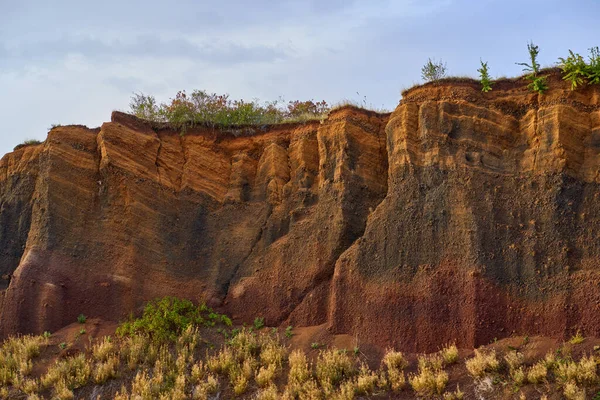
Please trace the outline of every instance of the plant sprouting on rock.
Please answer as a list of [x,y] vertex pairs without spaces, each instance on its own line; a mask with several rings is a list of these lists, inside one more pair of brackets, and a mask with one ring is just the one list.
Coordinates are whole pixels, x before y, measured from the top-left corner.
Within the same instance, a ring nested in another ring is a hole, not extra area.
[[564,75],[562,79],[571,83],[571,89],[574,90],[579,86],[585,83],[585,74],[587,65],[583,57],[579,54],[575,53],[571,50],[569,50],[570,55],[566,58],[559,58],[560,63],[559,65]]
[[488,67],[488,63],[481,60],[480,61],[481,66],[482,67],[477,70],[479,72],[480,76],[480,80],[482,87],[482,92],[486,92],[486,93],[492,90],[492,81],[490,77]]
[[532,42],[527,45],[530,58],[530,63],[518,63],[516,64],[526,67],[522,70],[530,73],[525,77],[532,82],[528,85],[529,90],[539,93],[544,93],[548,89],[546,77],[542,76],[538,76],[540,69],[540,65],[538,61],[537,61],[539,53],[539,47]]
[[422,67],[421,72],[421,78],[427,82],[434,82],[440,80],[446,76],[446,64],[441,60],[437,62],[429,58],[426,64]]
[[522,71],[533,73],[531,74],[537,75],[540,69],[540,65],[537,60],[539,53],[539,47],[532,42],[527,44],[531,64],[525,63],[517,63],[517,64],[525,67]]
[[600,84],[600,50],[598,46],[589,49],[590,53],[589,58],[589,65],[586,71],[586,76],[590,84]]

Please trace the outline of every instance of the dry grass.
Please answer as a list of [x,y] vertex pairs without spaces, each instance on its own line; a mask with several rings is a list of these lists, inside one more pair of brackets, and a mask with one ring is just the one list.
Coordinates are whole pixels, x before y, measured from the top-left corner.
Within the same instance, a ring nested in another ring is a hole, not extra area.
[[277,400],[279,399],[279,395],[276,386],[272,385],[259,391],[256,396],[254,400]]
[[564,392],[563,390],[564,395],[567,400],[586,400],[586,396],[585,391],[584,389],[580,388],[575,384],[571,382],[568,382],[564,387]]
[[515,368],[510,371],[510,376],[513,381],[517,386],[521,386],[526,383],[527,379],[527,376],[523,367],[517,367],[519,368]]
[[452,392],[445,392],[443,395],[443,400],[462,400],[464,397],[464,393],[461,391],[459,386],[457,385],[456,391]]
[[388,349],[385,354],[382,360],[382,364],[384,364],[389,369],[393,369],[393,368],[397,369],[401,371],[408,366],[408,362],[405,358],[402,352],[397,352],[392,349]]
[[111,356],[107,359],[97,364],[96,365],[93,375],[94,380],[97,384],[101,384],[105,382],[110,379],[116,378],[118,375],[118,368],[120,365],[120,359],[116,356]]
[[497,371],[500,367],[500,364],[497,358],[494,349],[488,352],[484,352],[476,348],[474,357],[466,361],[466,367],[469,374],[475,378],[481,378],[488,373]]
[[591,386],[598,383],[597,365],[594,357],[586,356],[581,358],[579,362],[572,361],[572,360],[560,363],[559,363],[555,369],[556,380],[561,383],[571,383]]
[[537,384],[546,381],[548,370],[547,364],[543,361],[539,361],[530,368],[527,373],[527,381],[533,384]]
[[406,378],[403,369],[407,367],[408,363],[403,354],[392,349],[388,349],[385,354],[382,360],[382,364],[387,371],[387,375],[386,377],[385,372],[380,375],[380,386],[384,387],[388,386],[395,392],[402,390],[406,385]]
[[371,371],[365,363],[360,368],[358,376],[356,380],[355,389],[358,394],[369,394],[373,393],[376,387],[379,380],[379,377],[376,372]]
[[28,335],[26,336],[16,337],[10,338],[4,342],[0,350],[0,386],[5,385],[9,385],[21,380],[30,374],[33,365],[32,360],[40,354],[40,349],[43,343],[47,340],[41,336],[32,336]]
[[256,382],[259,386],[263,388],[268,386],[272,383],[276,373],[276,364],[271,364],[267,367],[261,367],[256,375]]
[[418,374],[410,376],[409,379],[410,384],[414,391],[420,396],[425,396],[442,395],[448,381],[448,374],[442,370],[435,370],[428,368],[420,369]]
[[106,361],[116,352],[116,348],[110,336],[108,336],[103,338],[100,342],[93,345],[92,350],[92,354],[95,359],[99,361]]
[[440,352],[443,360],[446,365],[450,365],[455,363],[458,361],[459,355],[458,349],[455,344],[451,344],[453,345],[448,345],[443,348]]
[[[181,399],[211,399],[219,392],[221,398],[284,399],[328,399],[347,400],[357,398],[397,396],[409,384],[418,398],[460,400],[472,393],[463,393],[457,385],[454,391],[446,390],[449,380],[445,367],[458,361],[458,350],[455,345],[448,345],[438,352],[417,357],[417,372],[406,377],[405,371],[410,364],[403,353],[388,348],[378,368],[370,369],[366,362],[373,362],[363,354],[353,354],[331,348],[319,351],[313,364],[302,350],[289,351],[277,335],[243,329],[229,336],[220,348],[214,349],[195,328],[188,328],[169,344],[157,342],[146,336],[98,340],[81,353],[52,363],[40,376],[33,363],[48,341],[42,338],[26,337],[8,340],[2,347],[0,370],[4,371],[4,380],[0,387],[0,398],[70,399],[88,395],[88,390],[81,392],[80,387],[98,385],[110,387],[110,379],[122,379],[118,384],[121,388],[113,397],[120,400]],[[574,360],[563,347],[560,352],[549,353],[531,366],[525,366],[523,354],[513,351],[505,354],[500,361],[494,350],[476,350],[474,356],[452,368],[452,376],[462,369],[477,379],[476,386],[492,380],[513,389],[512,398],[519,398],[519,387],[527,383],[544,384],[544,391],[559,390],[566,399],[582,399],[585,394],[596,393],[600,387],[597,354]],[[490,379],[481,379],[492,373]]]
[[577,332],[569,341],[570,344],[575,345],[583,343],[585,340],[580,331],[578,330]]
[[76,356],[57,361],[54,365],[50,366],[46,374],[42,376],[41,381],[43,387],[48,388],[53,386],[57,396],[60,397],[60,393],[66,393],[66,388],[76,388],[84,386],[88,383],[91,373],[91,368],[90,364],[83,353]]
[[320,352],[316,365],[315,375],[323,387],[337,386],[343,380],[352,376],[355,372],[355,368],[354,364],[346,353],[338,350],[329,349]]
[[509,368],[510,371],[517,369],[521,366],[523,365],[524,360],[524,356],[522,353],[515,351],[509,351],[504,357],[504,359]]

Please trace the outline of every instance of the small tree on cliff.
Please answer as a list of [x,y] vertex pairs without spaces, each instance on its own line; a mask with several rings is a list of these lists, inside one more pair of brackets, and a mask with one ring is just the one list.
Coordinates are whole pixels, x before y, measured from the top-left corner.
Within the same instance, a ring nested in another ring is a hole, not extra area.
[[446,76],[446,64],[441,60],[438,62],[429,58],[426,64],[422,67],[421,72],[422,79],[428,82],[434,82],[440,80]]

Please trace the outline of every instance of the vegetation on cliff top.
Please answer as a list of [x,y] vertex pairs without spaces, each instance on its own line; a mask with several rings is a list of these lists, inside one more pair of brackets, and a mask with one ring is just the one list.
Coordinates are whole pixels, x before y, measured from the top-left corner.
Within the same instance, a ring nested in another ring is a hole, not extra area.
[[359,351],[349,352],[344,349],[313,347],[308,354],[299,349],[291,350],[289,344],[290,337],[282,338],[276,328],[270,330],[257,323],[257,328],[232,328],[226,317],[214,313],[205,306],[194,306],[190,301],[166,298],[149,303],[141,317],[121,324],[117,338],[109,336],[85,339],[86,331],[82,328],[72,341],[56,346],[54,335],[26,336],[6,340],[0,348],[0,397],[38,399],[44,398],[63,399],[94,396],[119,399],[199,399],[240,397],[258,399],[331,399],[378,398],[396,395],[435,399],[463,399],[466,393],[475,392],[488,398],[527,398],[526,393],[535,393],[538,399],[560,390],[567,399],[579,399],[598,392],[600,352],[575,359],[569,354],[574,344],[566,344],[537,361],[524,356],[529,340],[523,340],[522,346],[508,348],[503,354],[494,348],[482,348],[462,361],[456,346],[450,345],[435,353],[412,358],[392,349],[387,349],[380,363]]
[[[571,89],[574,90],[578,87],[587,84],[600,84],[600,48],[596,46],[589,49],[588,62],[581,55],[570,50],[567,58],[560,57],[556,64],[562,71],[563,79],[571,84]],[[524,78],[529,81],[528,88],[531,92],[544,93],[548,88],[547,77],[541,74],[542,72],[538,57],[540,52],[539,47],[532,42],[527,44],[529,56],[529,61],[516,63],[516,64],[524,67],[523,71],[527,73]],[[422,79],[426,82],[438,83],[446,77],[446,64],[441,61],[435,62],[430,58],[422,68],[421,73]],[[492,90],[493,81],[489,74],[488,63],[480,60],[481,67],[477,70],[480,76],[479,80],[481,84],[483,92],[488,92]],[[450,77],[448,80],[457,79]]]
[[289,122],[298,122],[322,119],[331,109],[325,101],[315,102],[311,100],[305,101],[290,101],[286,103],[282,100],[261,103],[257,100],[250,102],[242,100],[231,100],[227,94],[221,95],[200,90],[195,90],[189,95],[184,91],[179,92],[167,103],[158,104],[153,96],[137,93],[132,96],[130,104],[130,112],[140,118],[153,122],[167,122],[177,129],[185,131],[187,127],[204,124],[219,126],[260,125],[275,124]]

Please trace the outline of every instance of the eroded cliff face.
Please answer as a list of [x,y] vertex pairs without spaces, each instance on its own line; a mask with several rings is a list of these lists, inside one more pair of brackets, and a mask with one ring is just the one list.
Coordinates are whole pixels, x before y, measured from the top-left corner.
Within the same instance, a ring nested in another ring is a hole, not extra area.
[[413,351],[436,350],[440,344],[455,340],[461,346],[473,346],[515,333],[565,336],[580,328],[585,335],[600,335],[600,90],[592,86],[572,93],[558,76],[551,76],[551,91],[541,96],[529,93],[522,81],[503,81],[485,96],[473,82],[451,82],[411,89],[391,116],[347,108],[334,112],[322,123],[265,127],[235,134],[205,128],[192,130],[183,136],[167,129],[153,129],[135,118],[117,113],[98,130],[74,126],[54,128],[43,145],[26,147],[5,156],[0,163],[0,272],[3,276],[0,321],[2,334],[55,330],[75,320],[80,313],[116,321],[156,296],[171,295],[203,300],[245,322],[264,316],[268,325],[327,325],[332,332],[354,334],[358,340]]

